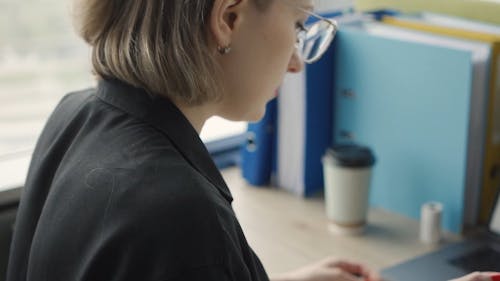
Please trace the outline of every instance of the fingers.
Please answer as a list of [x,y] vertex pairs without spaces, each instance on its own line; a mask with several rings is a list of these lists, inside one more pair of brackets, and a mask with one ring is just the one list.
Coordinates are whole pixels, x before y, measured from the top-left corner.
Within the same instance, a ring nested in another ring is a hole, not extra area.
[[485,274],[487,274],[490,278],[493,281],[500,281],[500,273],[498,272],[485,272]]
[[328,268],[325,268],[324,275],[322,276],[326,278],[320,280],[329,281],[333,280],[336,281],[364,281],[366,280],[362,277],[357,276],[345,271],[340,268],[336,267],[332,267]]
[[340,259],[333,257],[328,257],[323,260],[322,261],[323,264],[329,267],[341,268],[346,271],[356,273],[360,272],[363,268],[363,266],[361,266],[361,264],[344,259]]
[[496,272],[474,272],[462,277],[450,281],[495,281],[500,280],[500,273]]
[[[356,276],[344,271],[341,271],[338,275],[338,280],[345,281],[364,281],[364,279]],[[336,278],[335,280],[337,280]]]
[[[348,273],[352,276],[356,276],[356,280],[373,281],[380,281],[382,280],[379,275],[371,270],[367,267],[359,263],[354,262],[346,260],[340,260],[336,258],[332,257],[328,257],[322,261],[323,264],[331,268],[338,268]],[[362,276],[362,279],[358,278]]]

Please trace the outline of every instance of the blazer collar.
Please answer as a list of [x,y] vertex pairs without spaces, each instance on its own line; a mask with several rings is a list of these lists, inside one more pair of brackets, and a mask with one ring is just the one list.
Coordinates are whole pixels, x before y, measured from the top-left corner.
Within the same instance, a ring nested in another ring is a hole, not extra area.
[[190,164],[210,181],[230,203],[233,199],[226,184],[195,129],[183,114],[171,101],[164,97],[158,96],[152,96],[142,89],[134,87],[117,80],[100,80],[97,89],[97,96],[106,102],[126,112],[131,115],[148,123],[162,132],[170,139],[173,144]]

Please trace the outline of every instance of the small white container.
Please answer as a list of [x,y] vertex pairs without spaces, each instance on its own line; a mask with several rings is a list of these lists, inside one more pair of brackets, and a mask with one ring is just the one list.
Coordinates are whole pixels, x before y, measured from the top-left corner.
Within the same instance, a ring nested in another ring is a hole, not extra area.
[[421,208],[420,228],[420,232],[419,236],[422,243],[431,245],[438,244],[441,240],[442,233],[441,226],[441,220],[443,209],[443,205],[438,202],[428,202],[423,204]]
[[340,234],[359,234],[364,231],[367,220],[367,216],[369,204],[369,194],[372,172],[372,168],[375,162],[375,158],[370,149],[361,146],[351,145],[343,145],[330,148],[322,159],[325,184],[325,193],[326,213],[330,222],[329,229],[333,232]]

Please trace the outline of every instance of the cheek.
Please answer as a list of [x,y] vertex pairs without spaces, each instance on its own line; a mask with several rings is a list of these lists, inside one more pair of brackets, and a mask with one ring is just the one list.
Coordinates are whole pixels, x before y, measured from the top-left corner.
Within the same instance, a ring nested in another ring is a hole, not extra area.
[[267,32],[263,33],[259,39],[257,44],[253,45],[253,50],[249,50],[247,57],[248,59],[245,65],[250,68],[246,74],[249,79],[252,86],[251,89],[258,92],[263,95],[269,95],[270,92],[274,92],[280,85],[283,77],[287,71],[290,60],[294,50],[294,40],[287,34],[281,31],[279,32],[271,32],[274,30],[268,30]]
[[281,69],[286,72],[292,56],[295,51],[296,35],[295,29],[292,24],[287,24],[281,28],[279,32],[275,35],[276,41],[275,39],[276,45],[276,52],[275,57],[280,59]]
[[261,21],[256,25],[249,27],[241,33],[241,37],[236,38],[233,45],[233,51],[225,57],[227,63],[226,68],[230,91],[233,92],[237,89],[241,92],[246,90],[254,92],[252,96],[261,95],[266,96],[273,93],[279,87],[286,72],[295,48],[296,36],[295,31],[294,22],[286,18],[278,18],[274,17],[271,19],[266,19]]

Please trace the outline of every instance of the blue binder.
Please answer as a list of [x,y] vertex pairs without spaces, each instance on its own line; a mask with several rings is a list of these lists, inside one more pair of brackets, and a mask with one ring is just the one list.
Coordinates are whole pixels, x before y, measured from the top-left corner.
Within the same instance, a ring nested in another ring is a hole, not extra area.
[[370,14],[374,16],[374,19],[379,20],[386,16],[396,16],[400,14],[400,11],[392,9],[375,9],[377,10],[373,10],[365,12],[366,14]]
[[332,140],[331,130],[332,126],[332,121],[330,117],[332,113],[333,73],[333,50],[330,48],[319,61],[311,65],[307,65],[303,73],[288,75],[282,85],[278,99],[279,114],[278,119],[278,155],[277,172],[278,186],[297,195],[307,197],[323,190],[323,175],[321,159]]
[[386,37],[368,33],[362,28],[344,26],[338,33],[334,45],[334,137],[336,143],[355,141],[373,148],[379,159],[373,173],[370,202],[372,206],[380,207],[419,219],[421,205],[427,201],[441,201],[444,205],[443,227],[458,233],[462,228],[467,147],[469,109],[473,76],[473,61],[472,52],[423,43],[411,42],[398,36]]
[[273,168],[273,161],[275,161],[276,153],[275,144],[276,146],[276,126],[277,104],[277,100],[275,98],[266,105],[266,112],[263,118],[259,122],[253,123],[249,123],[246,134],[246,141],[242,148],[242,154],[241,168],[244,179],[252,185],[259,186],[268,185],[270,182],[271,175]]
[[[333,50],[329,49],[319,61],[311,65],[306,65],[304,72],[299,74],[289,75],[299,80],[305,80],[305,89],[287,85],[282,86],[278,99],[278,132],[276,148],[277,154],[275,168],[277,175],[277,185],[302,196],[310,196],[323,189],[323,178],[321,158],[331,142],[331,132],[332,122],[331,117],[333,83],[331,79],[333,72]],[[326,17],[333,17],[341,15],[341,12],[334,11],[322,14]],[[303,145],[297,146],[293,145],[298,138]],[[307,24],[313,23],[313,17]],[[299,122],[290,121],[297,118]]]

